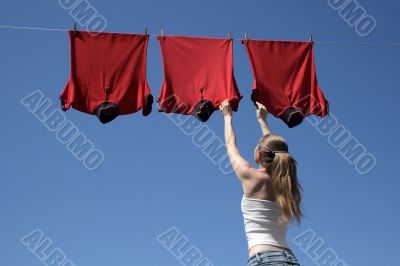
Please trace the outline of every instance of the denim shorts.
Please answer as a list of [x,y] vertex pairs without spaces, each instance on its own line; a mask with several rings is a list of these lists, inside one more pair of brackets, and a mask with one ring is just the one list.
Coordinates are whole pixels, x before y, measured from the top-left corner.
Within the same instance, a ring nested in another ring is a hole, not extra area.
[[259,252],[254,255],[248,259],[248,266],[290,266],[288,265],[296,266],[300,266],[300,265],[296,258],[293,254],[288,251],[284,250],[269,250],[267,251]]

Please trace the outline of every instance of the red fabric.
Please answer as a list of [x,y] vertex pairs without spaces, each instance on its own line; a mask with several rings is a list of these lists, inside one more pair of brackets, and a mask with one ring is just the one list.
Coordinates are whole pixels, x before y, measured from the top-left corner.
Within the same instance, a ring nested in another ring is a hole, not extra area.
[[247,40],[249,41],[242,41],[246,48],[253,72],[254,80],[252,95],[252,100],[264,104],[270,113],[279,118],[289,106],[300,110],[304,117],[313,114],[323,117],[327,115],[328,111],[328,104],[317,82],[314,59],[313,44],[309,42],[273,41]]
[[120,114],[128,114],[136,112],[143,108],[143,114],[146,115],[151,112],[151,104],[149,100],[151,96],[150,88],[146,79],[146,56],[149,37],[145,35],[124,34],[112,33],[102,33],[95,35],[88,32],[78,31],[75,33],[69,30],[69,35],[71,47],[71,69],[70,78],[60,98],[63,103],[63,109],[68,110],[71,106],[75,109],[90,114],[95,114],[96,107],[103,102],[108,102],[115,103],[119,108]]
[[191,114],[196,104],[203,99],[210,101],[216,109],[225,99],[229,100],[233,110],[237,111],[238,106],[241,96],[234,77],[233,68],[233,47],[232,40],[212,38],[204,38],[169,36],[163,37],[159,36],[158,39],[160,43],[162,55],[164,72],[164,79],[161,91],[158,98],[160,112],[172,112],[180,114]]

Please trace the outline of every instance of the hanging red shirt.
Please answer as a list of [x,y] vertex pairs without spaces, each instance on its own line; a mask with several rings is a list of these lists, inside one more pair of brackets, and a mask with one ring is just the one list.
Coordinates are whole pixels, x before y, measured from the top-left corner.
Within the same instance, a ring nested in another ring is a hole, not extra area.
[[237,111],[241,95],[239,91],[234,77],[233,68],[233,47],[232,40],[226,39],[189,37],[170,36],[158,37],[161,48],[164,72],[164,79],[161,91],[158,99],[160,111],[170,113],[170,112],[187,115],[192,114],[200,120],[204,122],[208,120],[214,110],[218,109],[220,104],[226,99],[228,99],[233,110]]
[[112,33],[99,33],[95,35],[93,33],[80,31],[69,31],[69,35],[71,47],[71,69],[70,78],[65,88],[60,97],[63,110],[68,110],[71,106],[75,109],[90,114],[97,115],[101,122],[105,123],[109,122],[119,115],[130,114],[142,109],[143,115],[148,115],[151,111],[151,107],[153,99],[146,77],[146,61],[149,36],[143,35]]
[[272,41],[252,40],[244,40],[241,42],[245,45],[253,73],[254,81],[252,95],[252,101],[259,102],[264,105],[271,114],[282,119],[289,127],[293,127],[301,123],[304,117],[313,114],[324,117],[328,114],[328,103],[323,94],[318,84],[316,76],[313,47],[313,42]]

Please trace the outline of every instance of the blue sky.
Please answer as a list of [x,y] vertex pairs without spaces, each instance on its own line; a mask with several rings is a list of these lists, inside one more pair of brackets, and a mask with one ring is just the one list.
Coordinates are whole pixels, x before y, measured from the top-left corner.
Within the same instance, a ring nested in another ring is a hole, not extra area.
[[[181,265],[180,257],[175,257],[156,237],[175,226],[188,240],[188,247],[196,247],[214,265],[246,265],[247,247],[240,208],[241,188],[234,174],[224,175],[174,122],[154,108],[149,118],[138,114],[119,117],[109,124],[101,125],[96,118],[71,109],[64,114],[106,156],[103,165],[95,171],[88,171],[20,101],[35,90],[39,90],[54,103],[53,109],[59,108],[58,96],[64,87],[69,74],[69,44],[66,32],[0,29],[0,87],[2,120],[0,146],[0,262],[0,266],[45,265],[19,239],[38,229],[76,265],[117,266],[140,265]],[[400,128],[397,123],[400,63],[400,46],[316,45],[315,51],[318,80],[331,104],[331,112],[338,120],[377,160],[376,166],[369,174],[361,175],[308,120],[295,129],[288,129],[280,120],[273,117],[267,118],[273,131],[284,136],[299,164],[298,172],[303,188],[305,218],[299,226],[293,226],[288,233],[288,241],[302,265],[323,265],[312,259],[311,249],[303,249],[294,243],[294,238],[309,230],[316,234],[310,241],[324,241],[318,254],[331,248],[348,265],[392,265],[398,251],[399,188],[398,157]],[[226,37],[229,30],[237,39],[247,32],[252,39],[308,40],[311,33],[316,41],[400,43],[400,36],[398,32],[400,4],[397,0],[378,1],[359,0],[360,5],[377,20],[376,29],[368,36],[362,37],[325,1],[316,0],[294,1],[283,0],[219,1],[162,1],[92,0],[88,2],[109,22],[106,31],[140,33],[147,27],[155,35],[164,27],[166,34],[176,35]],[[69,29],[73,24],[73,18],[55,1],[2,0],[0,4],[0,25],[31,26]],[[233,120],[242,155],[251,160],[254,147],[261,134],[250,99],[252,76],[244,47],[238,42],[234,43],[235,76],[244,98]],[[158,96],[163,78],[159,44],[152,36],[148,51],[148,78],[153,95]],[[206,124],[219,138],[223,138],[223,118],[216,112]]]

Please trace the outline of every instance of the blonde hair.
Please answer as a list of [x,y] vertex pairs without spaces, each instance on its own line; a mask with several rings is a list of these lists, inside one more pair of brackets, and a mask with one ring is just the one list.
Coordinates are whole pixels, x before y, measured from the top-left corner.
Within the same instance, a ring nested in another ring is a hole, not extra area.
[[257,146],[258,151],[262,154],[259,159],[259,163],[266,168],[272,179],[272,187],[275,194],[276,202],[282,211],[280,219],[280,223],[288,223],[294,220],[296,220],[299,224],[302,216],[301,205],[301,186],[298,181],[297,176],[297,163],[294,158],[290,155],[286,141],[280,136],[272,134],[267,134],[262,137]]

